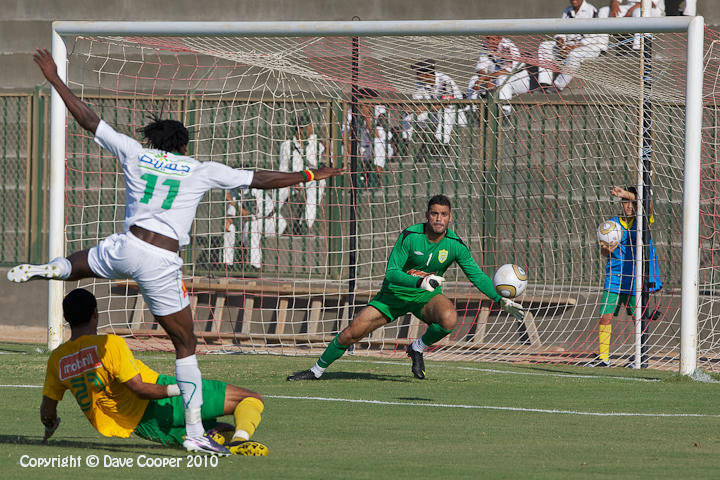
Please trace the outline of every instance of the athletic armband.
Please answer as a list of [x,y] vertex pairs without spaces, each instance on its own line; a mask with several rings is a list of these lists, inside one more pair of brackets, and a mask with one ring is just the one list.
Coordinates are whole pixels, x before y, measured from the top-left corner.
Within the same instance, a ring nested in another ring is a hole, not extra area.
[[310,169],[302,170],[306,177],[306,182],[309,182],[314,180],[314,174]]

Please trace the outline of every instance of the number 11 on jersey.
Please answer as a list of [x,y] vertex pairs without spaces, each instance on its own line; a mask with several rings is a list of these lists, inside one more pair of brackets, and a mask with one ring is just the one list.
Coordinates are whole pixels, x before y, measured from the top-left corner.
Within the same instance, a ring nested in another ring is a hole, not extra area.
[[[161,206],[164,209],[170,209],[179,191],[180,181],[178,180],[168,178],[163,181],[161,185],[168,185],[169,190],[167,195]],[[148,173],[146,173],[139,177],[147,182],[143,198],[139,201],[142,203],[148,204],[154,193],[158,178],[159,176]]]

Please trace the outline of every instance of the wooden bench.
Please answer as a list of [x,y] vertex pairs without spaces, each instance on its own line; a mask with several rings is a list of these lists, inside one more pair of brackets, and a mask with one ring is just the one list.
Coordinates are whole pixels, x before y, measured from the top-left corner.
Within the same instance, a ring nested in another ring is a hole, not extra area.
[[[274,281],[230,279],[213,279],[202,277],[185,278],[185,284],[188,290],[193,317],[197,320],[197,308],[199,296],[207,294],[210,298],[215,297],[208,320],[210,326],[205,331],[197,332],[198,336],[208,340],[226,338],[252,338],[266,337],[268,341],[293,340],[297,335],[286,331],[288,314],[291,302],[299,299],[308,301],[307,315],[304,321],[307,327],[305,337],[319,341],[329,341],[320,330],[322,315],[329,302],[335,303],[334,308],[342,308],[343,312],[340,328],[344,327],[350,319],[350,294],[346,288],[315,286],[311,284]],[[459,311],[477,312],[471,344],[482,344],[485,340],[488,320],[493,310],[499,311],[494,302],[471,286],[457,287],[447,286],[443,293],[454,302]],[[542,345],[533,314],[530,310],[534,308],[569,308],[576,304],[576,298],[560,295],[539,297],[524,295],[517,300],[527,308],[525,318],[517,324],[520,332],[534,348]],[[136,296],[135,304],[129,321],[130,331],[137,335],[149,334],[158,335],[157,324],[153,321],[149,330],[143,328],[145,304],[134,281],[118,281],[113,284],[115,289],[121,289],[123,294]],[[253,312],[258,302],[271,297],[276,303],[275,314],[275,328],[273,334],[252,334]],[[230,297],[242,297],[242,318],[239,327],[230,332],[221,332],[223,314]],[[355,304],[367,302],[377,293],[376,289],[360,289],[354,293]],[[419,335],[422,322],[411,315],[407,338],[411,340]],[[382,328],[371,333],[366,341],[370,343],[384,343]],[[405,339],[397,339],[397,343],[405,343]]]

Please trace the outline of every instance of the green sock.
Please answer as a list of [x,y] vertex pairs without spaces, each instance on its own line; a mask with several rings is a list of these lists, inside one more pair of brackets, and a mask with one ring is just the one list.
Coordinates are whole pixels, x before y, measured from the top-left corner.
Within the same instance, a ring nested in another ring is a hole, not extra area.
[[448,330],[444,328],[438,324],[430,324],[427,329],[425,333],[421,337],[422,342],[427,346],[429,346],[435,343],[443,338],[449,334],[453,330]]
[[338,336],[336,336],[330,343],[320,357],[317,362],[318,365],[323,368],[327,368],[331,364],[338,359],[344,354],[348,347],[340,344],[338,341]]

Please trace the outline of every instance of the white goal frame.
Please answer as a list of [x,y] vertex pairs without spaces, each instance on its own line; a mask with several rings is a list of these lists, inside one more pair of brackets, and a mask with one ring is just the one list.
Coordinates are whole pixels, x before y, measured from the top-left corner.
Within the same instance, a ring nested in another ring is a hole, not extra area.
[[[67,51],[63,35],[134,35],[163,36],[167,35],[208,36],[392,36],[415,34],[450,35],[464,35],[493,34],[497,35],[587,33],[654,33],[683,32],[687,35],[687,69],[683,195],[682,296],[680,353],[680,374],[691,375],[696,368],[698,311],[700,175],[704,18],[688,17],[586,19],[566,19],[456,20],[428,21],[254,22],[151,22],[55,21],[52,26],[52,54],[58,66],[58,74],[64,82],[67,77]],[[66,108],[54,88],[51,95],[50,166],[49,259],[65,255],[64,230],[65,198]],[[55,349],[62,341],[62,315],[63,283],[49,281],[48,330],[48,349]]]

